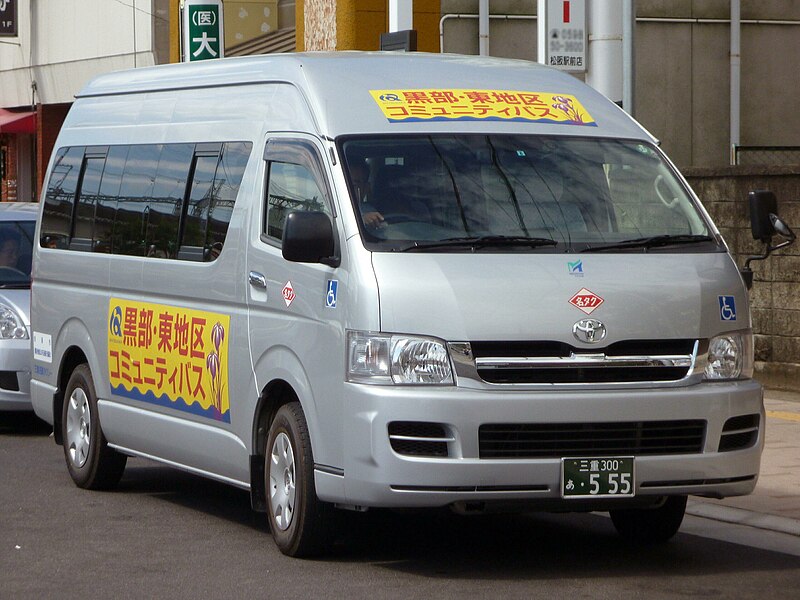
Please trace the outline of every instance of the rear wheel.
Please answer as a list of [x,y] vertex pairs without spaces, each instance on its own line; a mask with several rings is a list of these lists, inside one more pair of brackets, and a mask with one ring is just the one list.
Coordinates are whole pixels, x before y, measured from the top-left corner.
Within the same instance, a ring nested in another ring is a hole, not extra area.
[[275,542],[283,554],[297,557],[308,556],[322,552],[327,547],[329,506],[318,500],[315,489],[311,445],[306,421],[299,402],[293,402],[280,407],[271,425],[266,449],[265,476],[269,523]]
[[641,544],[656,544],[666,542],[678,532],[684,516],[688,496],[669,496],[661,507],[650,509],[633,509],[615,510],[609,511],[612,521],[619,534],[630,541]]
[[73,371],[66,389],[62,418],[62,433],[63,445],[68,471],[77,486],[87,489],[112,489],[119,481],[125,468],[127,457],[109,448],[101,427],[97,410],[97,401],[92,376],[88,365],[82,364]]

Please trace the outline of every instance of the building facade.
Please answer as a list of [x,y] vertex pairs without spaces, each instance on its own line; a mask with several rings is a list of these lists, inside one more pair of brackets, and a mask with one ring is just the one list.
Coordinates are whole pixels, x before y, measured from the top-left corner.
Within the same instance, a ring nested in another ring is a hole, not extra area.
[[16,0],[17,36],[0,38],[0,108],[15,115],[27,114],[31,117],[25,129],[0,124],[0,148],[5,159],[2,182],[2,200],[35,201],[41,189],[41,181],[56,137],[74,96],[87,80],[104,72],[168,62],[169,56],[169,0],[131,0],[127,2],[110,2],[106,0],[85,0],[81,2],[43,2],[39,0]]

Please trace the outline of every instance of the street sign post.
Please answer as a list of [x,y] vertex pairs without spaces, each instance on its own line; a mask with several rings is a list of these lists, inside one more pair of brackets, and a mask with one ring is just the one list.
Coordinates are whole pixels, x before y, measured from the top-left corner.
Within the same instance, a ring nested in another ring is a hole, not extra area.
[[191,62],[224,57],[223,12],[223,5],[222,0],[182,0],[182,62]]
[[15,37],[18,35],[17,0],[0,0],[0,37]]
[[586,72],[586,53],[587,41],[586,18],[586,0],[538,0],[538,62],[562,70],[572,72]]

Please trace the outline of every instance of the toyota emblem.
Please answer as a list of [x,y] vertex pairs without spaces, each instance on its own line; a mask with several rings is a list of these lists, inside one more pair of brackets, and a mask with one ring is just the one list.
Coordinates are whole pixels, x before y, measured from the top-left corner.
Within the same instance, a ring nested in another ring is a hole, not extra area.
[[577,340],[587,343],[597,343],[604,339],[607,333],[605,325],[601,322],[595,319],[584,319],[575,323],[572,328],[573,334]]

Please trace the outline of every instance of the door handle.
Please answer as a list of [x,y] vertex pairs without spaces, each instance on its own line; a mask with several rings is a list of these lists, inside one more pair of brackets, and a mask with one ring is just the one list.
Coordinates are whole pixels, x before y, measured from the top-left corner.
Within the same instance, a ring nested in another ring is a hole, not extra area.
[[250,285],[257,288],[266,289],[267,285],[266,277],[262,274],[258,272],[254,271],[250,271],[248,277]]

